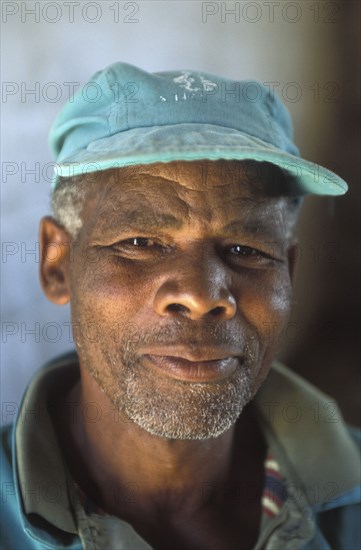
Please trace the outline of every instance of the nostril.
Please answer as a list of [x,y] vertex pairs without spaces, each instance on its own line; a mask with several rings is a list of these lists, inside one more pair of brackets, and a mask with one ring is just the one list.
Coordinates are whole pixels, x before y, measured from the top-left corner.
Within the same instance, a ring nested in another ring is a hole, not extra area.
[[211,316],[218,316],[224,313],[224,308],[220,306],[216,307],[209,312]]
[[189,311],[187,307],[186,307],[181,304],[175,303],[171,303],[173,304],[169,304],[167,308],[168,311],[174,313],[186,313]]

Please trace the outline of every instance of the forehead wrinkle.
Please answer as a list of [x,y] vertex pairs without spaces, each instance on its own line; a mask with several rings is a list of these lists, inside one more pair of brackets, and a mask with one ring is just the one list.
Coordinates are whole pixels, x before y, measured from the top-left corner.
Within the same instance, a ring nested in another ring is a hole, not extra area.
[[[110,214],[118,214],[127,222],[132,223],[143,221],[143,225],[152,226],[161,224],[175,228],[181,225],[181,220],[188,217],[190,207],[186,200],[180,197],[178,184],[165,177],[150,174],[139,178],[131,174],[131,178],[125,177],[122,182],[111,176],[96,198],[96,207],[98,216],[106,215],[104,222],[110,222]],[[144,176],[143,170],[139,175]]]
[[[145,228],[159,229],[163,226],[180,229],[184,222],[198,225],[204,229],[211,229],[210,225],[216,224],[217,230],[224,223],[236,216],[248,230],[254,233],[267,224],[258,222],[268,214],[279,226],[284,219],[276,202],[285,197],[270,197],[241,183],[230,182],[226,184],[229,189],[229,196],[225,198],[224,186],[220,187],[210,187],[209,192],[213,200],[207,200],[207,187],[199,181],[199,189],[188,187],[184,181],[175,180],[174,176],[180,174],[181,170],[171,170],[171,178],[161,174],[154,175],[144,167],[136,172],[124,173],[124,179],[119,172],[109,174],[101,189],[97,189],[96,203],[97,217],[100,222],[99,226],[106,229],[119,228],[122,224],[132,226],[141,226]],[[185,178],[193,178],[193,171],[185,170]],[[230,222],[233,228],[240,227],[240,222]],[[148,212],[146,205],[151,205]],[[136,194],[137,201],[132,200]]]
[[[239,191],[244,191],[248,190],[248,186],[244,186],[233,181],[221,182],[222,176],[218,177],[216,185],[209,185],[202,177],[198,177],[199,168],[195,172],[195,166],[191,169],[186,165],[183,170],[173,168],[169,177],[162,174],[152,174],[153,165],[145,166],[137,167],[136,171],[130,168],[120,169],[116,173],[112,170],[108,176],[106,183],[100,191],[101,196],[99,200],[106,199],[111,193],[113,203],[119,201],[123,202],[123,195],[128,193],[142,195],[146,194],[150,197],[159,198],[163,200],[167,191],[170,191],[168,197],[177,201],[176,207],[184,206],[184,210],[183,215],[185,215],[194,199],[200,194],[202,195],[203,204],[206,204],[207,192],[212,192],[213,195],[218,195],[223,201],[225,196],[224,187],[228,187],[230,196],[237,195]],[[165,170],[163,164],[161,167],[155,166],[159,170]],[[149,186],[149,181],[153,181],[155,185]],[[165,165],[168,169],[171,165]],[[179,177],[180,172],[182,177]]]
[[[116,195],[122,198],[122,193],[130,193],[138,195],[140,194],[146,196],[149,192],[150,196],[164,198],[164,191],[177,192],[176,184],[183,185],[179,182],[173,180],[161,175],[154,175],[142,170],[136,174],[132,173],[120,181],[114,181],[114,177],[107,182],[106,188],[107,187],[106,191],[113,193],[115,187],[120,186],[116,191],[121,191]],[[152,180],[152,184],[160,184],[149,186],[149,180]],[[146,176],[140,178],[137,176]]]
[[94,220],[93,227],[101,231],[112,231],[122,229],[137,230],[137,228],[147,230],[155,230],[168,229],[176,230],[181,228],[186,217],[182,211],[179,216],[179,203],[178,205],[177,212],[173,214],[174,210],[170,206],[167,200],[161,195],[158,190],[154,193],[156,201],[152,201],[152,197],[143,190],[137,193],[137,199],[132,201],[127,192],[125,196],[120,193],[115,196],[111,194],[106,197],[104,201],[98,201],[95,206],[93,220]]

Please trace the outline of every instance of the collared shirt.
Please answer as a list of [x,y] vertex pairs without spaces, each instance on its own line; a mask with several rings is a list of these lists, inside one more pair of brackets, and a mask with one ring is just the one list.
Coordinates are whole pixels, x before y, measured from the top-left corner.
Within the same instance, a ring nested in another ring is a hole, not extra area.
[[[360,460],[359,453],[334,401],[280,364],[275,362],[266,381],[255,397],[258,420],[268,445],[268,455],[266,463],[266,482],[262,498],[263,510],[259,536],[254,550],[327,550],[360,550],[359,520],[360,516]],[[74,384],[79,376],[77,357],[72,354],[51,363],[35,377],[26,392],[15,425],[3,430],[2,471],[2,549],[7,550],[26,550],[52,548],[96,550],[143,550],[152,548],[127,522],[84,506],[76,485],[70,477],[57,439],[49,412],[49,404],[62,391]]]

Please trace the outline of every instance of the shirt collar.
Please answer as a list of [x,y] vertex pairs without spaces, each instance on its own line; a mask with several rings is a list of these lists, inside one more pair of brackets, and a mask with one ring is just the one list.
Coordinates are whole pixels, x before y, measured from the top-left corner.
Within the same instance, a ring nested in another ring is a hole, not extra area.
[[[255,397],[255,404],[259,414],[259,419],[271,452],[275,455],[286,475],[288,483],[293,482],[301,491],[310,505],[315,504],[315,490],[324,491],[325,496],[331,493],[337,507],[339,496],[355,488],[360,482],[359,459],[357,450],[350,436],[334,401],[298,376],[276,362],[267,379]],[[71,493],[74,489],[63,461],[62,455],[48,410],[49,403],[55,395],[76,383],[79,377],[78,360],[76,354],[72,353],[52,362],[39,372],[28,387],[18,415],[15,434],[16,444],[17,482],[22,499],[22,507],[28,518],[35,514],[59,529],[67,533],[78,534],[73,511]]]
[[23,509],[28,518],[34,513],[62,531],[69,533],[78,534],[70,502],[71,492],[73,488],[63,461],[61,452],[48,409],[49,403],[62,391],[74,384],[79,377],[78,361],[76,354],[72,353],[52,362],[39,371],[30,384],[24,396],[17,419],[15,431],[15,441],[17,470],[16,474]]
[[342,495],[353,490],[360,482],[360,460],[358,450],[350,435],[335,401],[299,376],[275,361],[266,381],[255,396],[255,405],[259,412],[261,425],[270,447],[274,449],[282,465],[287,471],[287,476],[295,483],[298,490],[302,490],[309,504],[317,508],[323,505],[329,508],[338,506]]

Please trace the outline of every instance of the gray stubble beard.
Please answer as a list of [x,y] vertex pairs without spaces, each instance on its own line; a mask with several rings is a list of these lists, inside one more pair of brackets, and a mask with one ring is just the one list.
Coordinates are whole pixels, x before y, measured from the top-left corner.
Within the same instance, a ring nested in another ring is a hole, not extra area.
[[141,364],[141,360],[130,345],[125,347],[115,355],[111,355],[108,349],[102,349],[102,355],[107,366],[106,371],[90,369],[91,374],[116,409],[125,414],[130,420],[149,433],[166,439],[201,440],[218,437],[232,426],[237,420],[246,404],[252,399],[258,388],[254,354],[248,347],[244,351],[244,359],[228,379],[212,383],[201,383],[187,382],[156,374],[150,369]]

